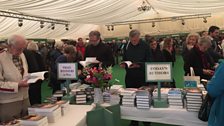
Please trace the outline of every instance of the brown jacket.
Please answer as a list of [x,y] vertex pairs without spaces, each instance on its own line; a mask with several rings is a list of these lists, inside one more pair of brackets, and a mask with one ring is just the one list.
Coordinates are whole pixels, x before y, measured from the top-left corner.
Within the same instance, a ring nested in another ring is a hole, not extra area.
[[8,103],[13,102],[20,101],[28,98],[28,88],[19,88],[18,86],[18,82],[24,78],[22,77],[28,74],[28,72],[27,62],[23,53],[22,55],[21,53],[20,58],[22,59],[24,71],[24,75],[22,75],[14,64],[12,60],[12,53],[11,55],[8,51],[4,50],[5,51],[0,52],[0,104],[4,103]]

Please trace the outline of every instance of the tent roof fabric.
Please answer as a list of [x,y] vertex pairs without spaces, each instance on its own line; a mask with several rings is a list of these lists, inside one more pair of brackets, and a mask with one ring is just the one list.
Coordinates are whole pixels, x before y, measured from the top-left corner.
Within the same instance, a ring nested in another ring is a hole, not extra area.
[[6,37],[13,34],[21,34],[27,37],[32,38],[73,38],[82,36],[86,36],[90,30],[96,29],[100,30],[100,25],[104,25],[112,22],[116,22],[130,20],[135,20],[152,18],[165,17],[184,15],[188,14],[209,13],[222,13],[224,9],[224,0],[189,0],[185,1],[181,0],[146,0],[157,10],[158,14],[152,10],[144,13],[137,11],[137,7],[142,4],[142,0],[9,0],[0,0],[0,10],[9,10],[19,12],[26,14],[37,16],[47,17],[56,19],[60,19],[70,21],[69,31],[65,31],[65,26],[60,25],[56,25],[54,30],[49,29],[50,24],[45,24],[44,28],[40,30],[40,23],[33,21],[24,21],[23,27],[17,27],[18,20],[10,18],[0,17],[0,37]]

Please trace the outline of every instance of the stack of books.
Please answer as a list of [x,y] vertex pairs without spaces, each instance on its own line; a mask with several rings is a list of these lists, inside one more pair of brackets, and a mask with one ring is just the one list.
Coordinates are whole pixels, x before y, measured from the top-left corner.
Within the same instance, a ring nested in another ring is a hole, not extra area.
[[69,106],[69,101],[63,100],[59,100],[61,101],[57,101],[56,104],[59,105],[60,109],[61,107],[61,115],[63,116],[67,113],[69,109],[68,110]]
[[169,90],[168,95],[169,107],[174,108],[183,108],[183,100],[182,93],[181,89],[175,88],[173,88]]
[[46,116],[34,115],[30,115],[23,117],[21,120],[21,126],[48,126],[48,120]]
[[94,88],[90,87],[86,88],[85,90],[87,101],[93,101],[94,99]]
[[137,89],[131,88],[127,88],[122,90],[121,91],[122,101],[122,105],[128,107],[135,107],[135,98]]
[[151,107],[152,99],[151,95],[150,95],[149,91],[145,90],[140,90],[136,92],[136,100],[137,108],[140,109],[149,109]]
[[76,91],[75,98],[75,103],[78,104],[86,104],[87,102],[87,98],[86,100],[87,96],[85,92],[86,91]]
[[0,126],[21,126],[21,122],[18,120],[12,120],[14,121],[4,122],[0,122]]
[[103,101],[106,103],[110,103],[110,93],[108,92],[103,92]]
[[88,87],[89,89],[90,85],[77,83],[74,83],[71,87],[70,85],[71,93],[72,95],[76,95],[76,92],[79,91],[85,91]]
[[198,112],[200,109],[202,102],[202,91],[200,89],[196,88],[192,89],[186,89],[186,98],[187,106],[186,104],[187,110],[187,111],[196,112]]
[[[168,99],[168,93],[170,89],[171,88],[161,88],[161,98],[164,99]],[[158,88],[156,88],[153,92],[153,99],[158,99]]]
[[53,98],[54,96],[57,100],[61,100],[64,95],[65,97],[66,92],[63,90],[59,90],[57,91],[53,94]]
[[29,115],[36,115],[47,116],[48,122],[49,123],[55,123],[56,121],[56,120],[60,119],[61,115],[61,109],[58,105],[54,104],[38,104],[40,105],[35,105],[28,108],[28,111]]

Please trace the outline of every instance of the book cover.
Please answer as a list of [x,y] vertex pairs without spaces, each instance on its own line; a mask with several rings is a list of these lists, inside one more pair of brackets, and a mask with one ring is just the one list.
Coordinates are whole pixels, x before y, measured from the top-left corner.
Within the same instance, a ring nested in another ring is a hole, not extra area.
[[30,126],[37,126],[42,125],[48,122],[48,121],[46,116],[34,115],[30,115],[26,116],[22,118],[21,119],[21,125]]
[[20,126],[21,124],[22,123],[18,120],[11,120],[13,121],[5,122],[0,122],[0,126]]

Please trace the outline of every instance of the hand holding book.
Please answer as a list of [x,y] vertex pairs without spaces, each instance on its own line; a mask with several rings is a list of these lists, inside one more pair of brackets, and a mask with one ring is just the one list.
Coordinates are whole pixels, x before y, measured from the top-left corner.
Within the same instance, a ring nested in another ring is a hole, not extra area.
[[133,63],[130,61],[125,61],[121,63],[120,66],[120,67],[125,68],[139,68],[141,66],[137,63]]

